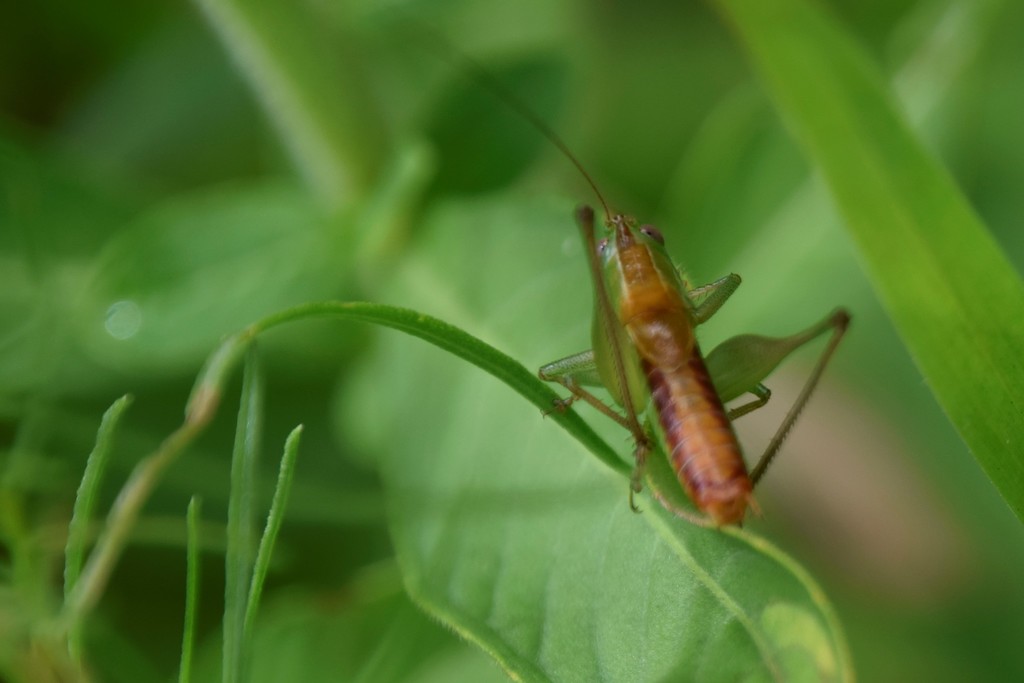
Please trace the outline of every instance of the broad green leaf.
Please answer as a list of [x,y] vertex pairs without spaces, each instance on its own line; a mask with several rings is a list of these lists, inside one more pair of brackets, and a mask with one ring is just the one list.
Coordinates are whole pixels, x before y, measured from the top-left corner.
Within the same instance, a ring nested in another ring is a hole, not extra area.
[[[749,532],[708,530],[674,519],[649,498],[641,498],[642,514],[629,512],[624,467],[606,467],[500,382],[427,346],[391,335],[357,380],[346,387],[342,407],[346,429],[379,453],[394,539],[408,590],[418,603],[461,634],[480,645],[520,680],[849,680],[852,675],[841,630],[819,588],[789,558]],[[547,201],[451,204],[432,218],[418,254],[396,273],[388,296],[452,321],[532,367],[586,345],[591,307],[587,275],[568,203]],[[627,459],[630,447],[624,431],[611,430],[611,441]],[[487,239],[473,239],[487,225]]]
[[1024,434],[1024,285],[941,165],[924,148],[907,126],[876,68],[860,48],[819,6],[802,0],[766,3],[755,0],[720,0],[715,3],[736,31],[791,129],[823,173],[879,295],[935,395],[975,457],[1019,518],[1024,516],[1024,462],[1017,456]]

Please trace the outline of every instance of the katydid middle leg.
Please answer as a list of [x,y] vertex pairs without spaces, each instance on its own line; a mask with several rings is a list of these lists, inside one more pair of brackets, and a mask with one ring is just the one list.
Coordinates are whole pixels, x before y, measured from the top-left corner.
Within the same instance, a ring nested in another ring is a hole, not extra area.
[[634,434],[636,445],[634,452],[635,465],[630,482],[629,504],[632,511],[640,511],[634,501],[634,495],[640,491],[642,477],[651,446],[645,433],[638,435],[634,432],[634,426],[626,415],[621,414],[583,387],[586,386],[602,386],[593,350],[587,350],[555,361],[541,367],[537,374],[542,380],[557,382],[566,388],[570,393],[570,398],[557,400],[555,410],[564,411],[577,399],[583,400]]
[[737,419],[766,405],[771,396],[771,391],[763,383],[759,383],[747,391],[756,397],[749,402],[732,409],[728,410],[727,415],[730,421]]
[[582,399],[627,429],[631,429],[631,425],[627,418],[616,411],[584,388],[584,386],[602,386],[595,359],[593,350],[587,350],[555,361],[542,366],[538,372],[539,379],[550,382],[557,382],[566,388],[571,394],[567,399],[559,399],[554,409],[561,411],[566,410],[576,399]]

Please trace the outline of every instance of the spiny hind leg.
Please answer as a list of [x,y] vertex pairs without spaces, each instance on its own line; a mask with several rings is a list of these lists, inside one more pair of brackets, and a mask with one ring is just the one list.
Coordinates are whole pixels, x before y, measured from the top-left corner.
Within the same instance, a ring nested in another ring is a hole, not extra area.
[[796,336],[804,339],[800,342],[800,346],[830,330],[831,336],[794,403],[778,428],[750,475],[751,480],[755,485],[763,476],[812,394],[848,327],[851,315],[845,309],[839,308],[832,312],[829,317]]

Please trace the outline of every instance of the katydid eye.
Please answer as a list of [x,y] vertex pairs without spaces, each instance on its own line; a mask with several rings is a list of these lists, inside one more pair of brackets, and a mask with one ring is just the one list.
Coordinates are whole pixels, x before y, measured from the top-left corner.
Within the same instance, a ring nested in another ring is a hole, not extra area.
[[662,233],[652,225],[646,224],[639,228],[640,232],[664,247],[665,242]]

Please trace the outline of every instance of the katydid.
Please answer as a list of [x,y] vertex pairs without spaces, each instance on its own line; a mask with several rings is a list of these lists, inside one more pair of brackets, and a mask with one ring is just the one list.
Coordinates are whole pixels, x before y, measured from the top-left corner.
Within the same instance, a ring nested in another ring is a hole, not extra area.
[[[695,327],[709,319],[739,286],[740,276],[732,274],[702,287],[689,287],[668,256],[661,233],[651,225],[640,225],[631,217],[605,210],[608,237],[596,241],[593,209],[584,205],[576,213],[583,234],[595,288],[595,311],[592,329],[592,349],[547,364],[538,371],[542,379],[563,384],[572,394],[555,407],[564,410],[576,399],[583,399],[631,431],[635,441],[635,465],[630,488],[630,505],[635,509],[632,496],[640,490],[646,458],[656,442],[666,452],[686,493],[703,516],[672,507],[673,512],[698,524],[718,526],[742,523],[747,506],[756,506],[751,494],[805,405],[849,324],[849,312],[841,308],[802,332],[781,339],[745,334],[725,341],[704,358],[695,338]],[[832,334],[802,390],[753,470],[748,474],[731,421],[767,404],[771,393],[762,382],[789,353],[830,330]],[[584,388],[604,385],[625,414],[618,413]],[[723,404],[748,393],[753,399],[728,411]]]

